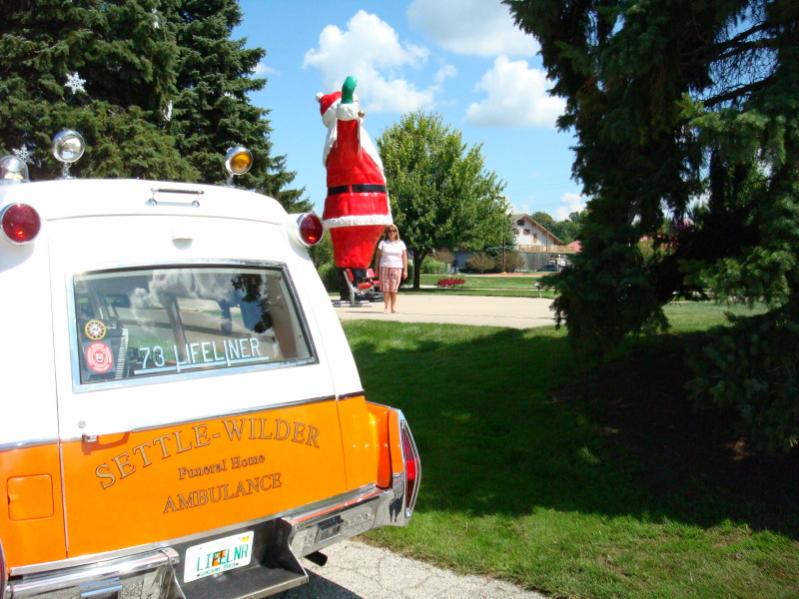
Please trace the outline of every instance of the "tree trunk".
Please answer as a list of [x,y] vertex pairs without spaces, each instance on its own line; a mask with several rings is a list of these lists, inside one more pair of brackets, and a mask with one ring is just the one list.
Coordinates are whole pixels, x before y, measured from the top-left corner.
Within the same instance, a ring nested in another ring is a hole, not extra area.
[[427,253],[423,252],[414,251],[413,260],[414,271],[413,276],[413,290],[420,290],[420,283],[421,265]]

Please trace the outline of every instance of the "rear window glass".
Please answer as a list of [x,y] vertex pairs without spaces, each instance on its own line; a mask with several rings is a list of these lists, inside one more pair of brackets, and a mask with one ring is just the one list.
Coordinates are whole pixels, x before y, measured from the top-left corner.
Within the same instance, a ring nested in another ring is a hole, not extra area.
[[74,278],[75,309],[78,343],[78,359],[81,384],[130,380],[207,371],[277,364],[287,365],[312,361],[314,356],[284,272],[280,268],[262,267],[227,266],[223,267],[184,267],[152,268],[82,274]]

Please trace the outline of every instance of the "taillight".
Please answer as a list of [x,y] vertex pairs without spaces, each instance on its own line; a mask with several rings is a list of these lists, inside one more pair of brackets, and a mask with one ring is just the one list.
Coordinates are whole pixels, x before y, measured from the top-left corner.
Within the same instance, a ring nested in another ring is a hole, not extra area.
[[39,233],[41,226],[41,220],[35,209],[29,205],[17,203],[9,205],[4,208],[0,212],[0,220],[3,232],[12,243],[19,244],[23,244],[31,242]]
[[421,461],[414,440],[407,423],[403,421],[400,426],[402,451],[405,468],[406,481],[405,498],[405,502],[406,516],[410,516],[415,506],[416,501],[421,480]]
[[322,238],[324,231],[322,222],[317,215],[311,212],[300,215],[297,220],[298,224],[299,235],[302,242],[309,246],[316,245]]

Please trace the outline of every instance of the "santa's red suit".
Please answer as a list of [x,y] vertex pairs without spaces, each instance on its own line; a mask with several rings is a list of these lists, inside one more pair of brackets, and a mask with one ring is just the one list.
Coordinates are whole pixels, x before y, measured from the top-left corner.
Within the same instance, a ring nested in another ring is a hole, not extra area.
[[337,267],[365,269],[370,265],[376,244],[386,225],[392,222],[382,162],[376,148],[362,125],[362,118],[357,100],[347,104],[341,104],[341,91],[325,95],[318,95],[323,122],[328,128],[323,158],[327,171],[327,194],[324,207],[323,220],[326,229],[330,231],[334,252],[334,259]]

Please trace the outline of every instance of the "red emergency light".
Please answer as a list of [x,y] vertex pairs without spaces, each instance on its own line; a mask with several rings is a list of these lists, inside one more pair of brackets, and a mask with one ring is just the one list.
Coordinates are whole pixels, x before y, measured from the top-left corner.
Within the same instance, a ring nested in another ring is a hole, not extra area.
[[313,246],[321,241],[324,231],[322,222],[318,216],[312,212],[301,214],[298,219],[298,226],[300,239],[308,246]]
[[0,222],[4,233],[9,240],[15,244],[27,244],[34,240],[41,228],[41,220],[39,215],[35,209],[29,205],[18,203],[7,205],[0,212]]

